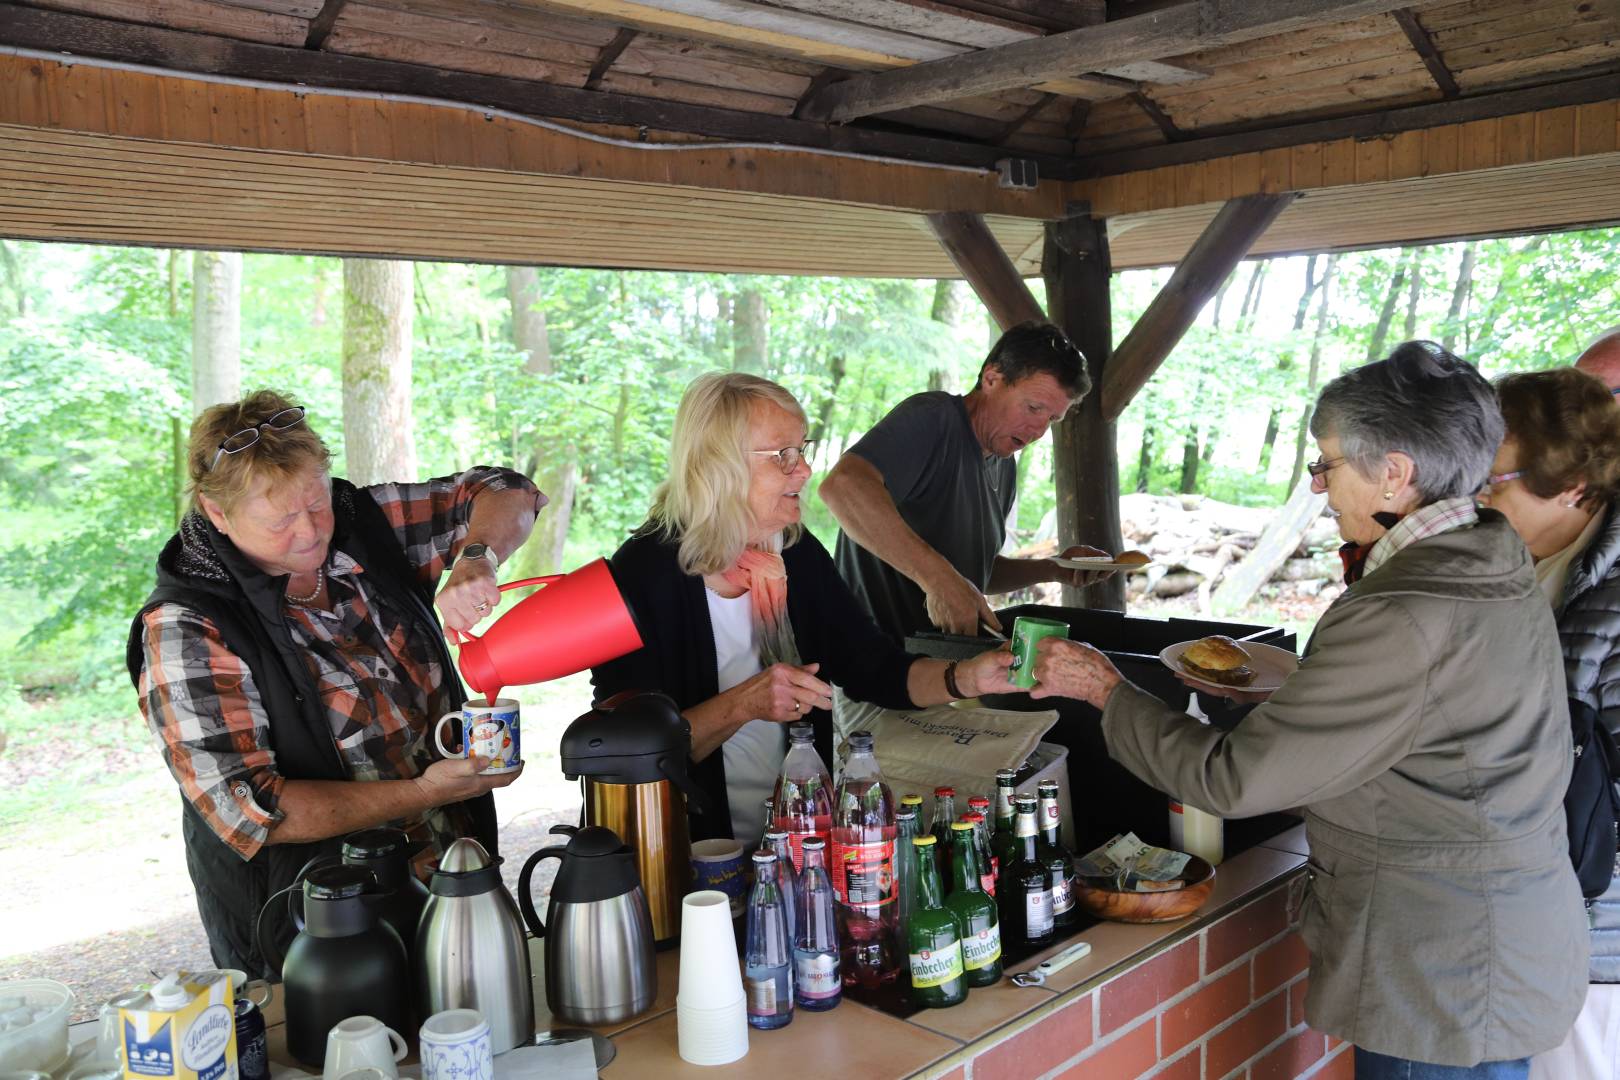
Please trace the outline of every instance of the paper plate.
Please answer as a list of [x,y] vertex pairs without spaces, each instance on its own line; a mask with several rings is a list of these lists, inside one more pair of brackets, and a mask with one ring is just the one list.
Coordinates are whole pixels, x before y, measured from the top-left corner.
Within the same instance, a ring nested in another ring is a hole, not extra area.
[[1144,571],[1157,564],[1153,562],[1143,563],[1119,563],[1110,558],[1095,557],[1079,558],[1054,557],[1051,561],[1058,565],[1068,569],[1096,571],[1119,571],[1128,573]]
[[1181,654],[1198,639],[1171,645],[1162,650],[1159,655],[1161,661],[1174,672],[1217,693],[1227,690],[1258,692],[1275,691],[1298,668],[1298,657],[1292,651],[1268,645],[1248,642],[1238,642],[1251,658],[1250,666],[1256,677],[1249,686],[1233,687],[1209,681],[1191,673],[1181,663]]

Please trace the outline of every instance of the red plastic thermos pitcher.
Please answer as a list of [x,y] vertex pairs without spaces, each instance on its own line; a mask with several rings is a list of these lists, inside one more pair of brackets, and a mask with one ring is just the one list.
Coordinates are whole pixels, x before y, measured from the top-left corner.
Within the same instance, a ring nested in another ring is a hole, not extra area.
[[505,686],[534,684],[570,675],[642,648],[643,642],[632,612],[614,580],[607,559],[598,559],[568,574],[531,578],[500,585],[501,591],[532,585],[547,586],[500,617],[482,636],[459,633],[460,667],[467,686],[493,703]]

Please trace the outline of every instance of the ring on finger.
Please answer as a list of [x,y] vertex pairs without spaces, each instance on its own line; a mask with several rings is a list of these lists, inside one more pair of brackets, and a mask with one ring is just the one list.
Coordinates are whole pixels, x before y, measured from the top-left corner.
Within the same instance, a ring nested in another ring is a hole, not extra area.
[[795,713],[798,713],[802,711],[803,706],[801,702],[795,701],[793,708]]

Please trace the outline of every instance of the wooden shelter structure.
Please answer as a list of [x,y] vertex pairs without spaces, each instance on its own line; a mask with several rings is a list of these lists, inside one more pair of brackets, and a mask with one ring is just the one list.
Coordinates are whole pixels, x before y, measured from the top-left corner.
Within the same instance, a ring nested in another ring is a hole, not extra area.
[[[1581,227],[1620,221],[1620,0],[72,0],[0,0],[0,235],[16,238],[521,263],[765,273],[967,278],[1003,326],[1043,311],[1022,278],[1044,276],[1048,310],[1086,352],[1099,388],[1057,433],[1061,540],[1118,548],[1115,421],[1241,257]],[[1178,264],[1163,292],[1117,348],[1111,340],[1108,283],[1112,269]],[[1116,581],[1086,599],[1118,606]]]

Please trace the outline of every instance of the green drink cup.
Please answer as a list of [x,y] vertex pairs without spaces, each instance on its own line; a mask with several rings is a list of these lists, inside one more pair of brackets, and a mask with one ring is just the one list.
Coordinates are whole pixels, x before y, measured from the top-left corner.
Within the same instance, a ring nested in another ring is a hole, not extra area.
[[1051,636],[1068,639],[1069,625],[1063,622],[1020,616],[1014,620],[1011,644],[1014,662],[1011,668],[1011,680],[1013,685],[1025,689],[1032,689],[1037,683],[1034,673],[1037,643],[1042,639]]

